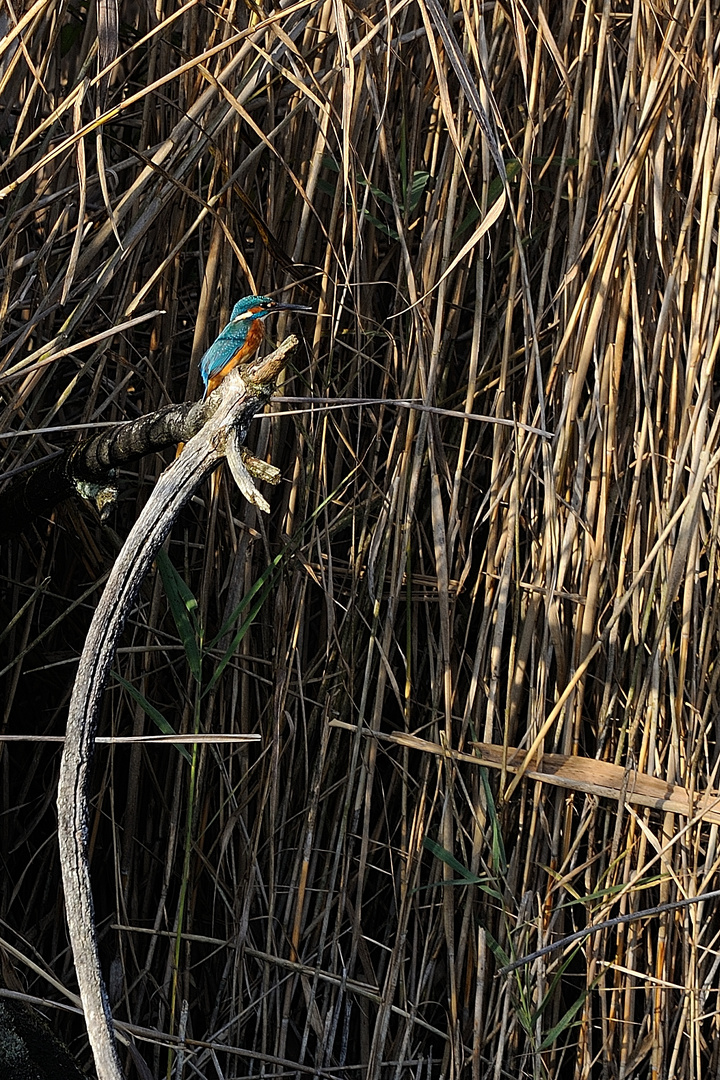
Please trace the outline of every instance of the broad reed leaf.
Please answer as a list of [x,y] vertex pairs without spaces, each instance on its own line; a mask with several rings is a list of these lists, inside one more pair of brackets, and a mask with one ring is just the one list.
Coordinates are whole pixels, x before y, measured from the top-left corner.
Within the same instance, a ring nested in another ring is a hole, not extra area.
[[202,658],[198,639],[203,636],[200,632],[196,614],[198,603],[190,589],[172,564],[166,552],[159,550],[156,560],[173,618],[181,640],[189,666],[195,680],[199,683],[202,677]]

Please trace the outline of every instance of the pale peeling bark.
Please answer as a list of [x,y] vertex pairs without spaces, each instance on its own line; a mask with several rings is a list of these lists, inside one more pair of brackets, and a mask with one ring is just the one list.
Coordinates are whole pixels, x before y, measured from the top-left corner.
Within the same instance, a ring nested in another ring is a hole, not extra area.
[[205,477],[214,471],[231,443],[236,457],[236,444],[244,442],[251,418],[269,400],[273,382],[298,342],[293,336],[265,360],[229,375],[215,393],[221,400],[211,420],[187,444],[182,453],[160,477],[151,496],[121,550],[94,615],[79,664],[71,701],[58,787],[58,833],[67,918],[82,1003],[99,1080],[121,1080],[122,1072],[116,1046],[111,1012],[101,972],[95,928],[87,848],[88,830],[88,784],[101,698],[115,652],[117,641],[145,576],[179,512]]

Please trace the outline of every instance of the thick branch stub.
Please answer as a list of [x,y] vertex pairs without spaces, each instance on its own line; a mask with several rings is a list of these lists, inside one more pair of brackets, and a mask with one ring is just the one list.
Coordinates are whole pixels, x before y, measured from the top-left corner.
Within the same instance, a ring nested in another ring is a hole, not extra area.
[[[189,442],[215,414],[221,400],[221,386],[205,401],[172,405],[109,429],[69,448],[65,453],[22,474],[0,494],[0,538],[5,538],[23,531],[37,518],[47,514],[59,503],[77,493],[90,498],[101,512],[109,509],[109,500],[118,467],[178,444]],[[270,397],[274,382],[299,342],[292,334],[268,357],[243,368],[243,381],[247,391],[246,417],[241,415],[237,421],[241,426],[245,419],[251,419]],[[83,489],[84,484],[96,485],[96,488]]]

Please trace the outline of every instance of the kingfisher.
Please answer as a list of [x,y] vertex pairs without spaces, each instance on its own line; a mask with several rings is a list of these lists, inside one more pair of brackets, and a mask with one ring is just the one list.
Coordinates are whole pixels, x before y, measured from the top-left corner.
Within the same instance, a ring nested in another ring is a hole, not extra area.
[[203,400],[209,396],[233,368],[246,363],[259,347],[264,337],[263,319],[276,312],[291,311],[312,313],[313,309],[308,306],[279,302],[267,296],[251,295],[239,300],[234,306],[230,320],[200,360],[200,371],[205,387]]

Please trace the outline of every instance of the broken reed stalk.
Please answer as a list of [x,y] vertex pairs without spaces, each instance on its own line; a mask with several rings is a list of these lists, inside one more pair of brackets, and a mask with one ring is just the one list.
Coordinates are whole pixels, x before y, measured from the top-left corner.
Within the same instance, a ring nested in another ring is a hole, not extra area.
[[101,972],[96,934],[88,858],[88,787],[100,702],[121,631],[152,562],[179,513],[201,483],[230,452],[237,457],[236,442],[244,443],[250,421],[271,395],[272,385],[298,340],[290,337],[274,354],[243,372],[234,369],[215,392],[220,399],[212,419],[187,444],[182,453],[162,474],[118,556],[92,620],[80,660],[70,705],[58,787],[58,834],[67,919],[80,993],[99,1080],[121,1080],[122,1074],[115,1043],[112,1016]]

